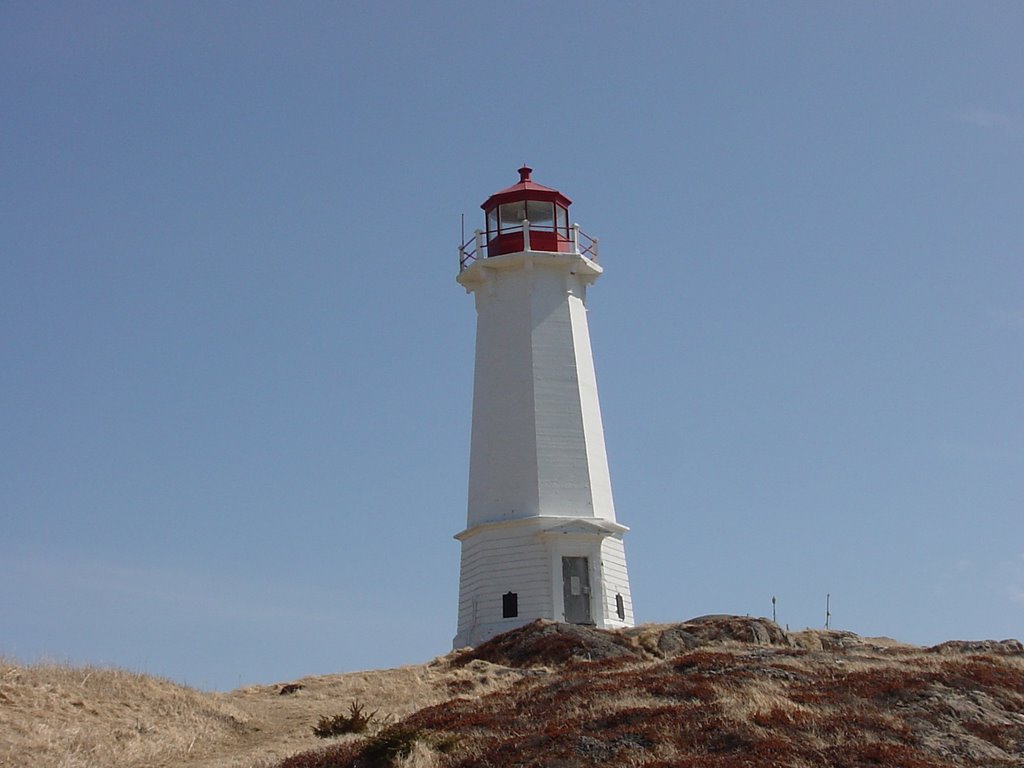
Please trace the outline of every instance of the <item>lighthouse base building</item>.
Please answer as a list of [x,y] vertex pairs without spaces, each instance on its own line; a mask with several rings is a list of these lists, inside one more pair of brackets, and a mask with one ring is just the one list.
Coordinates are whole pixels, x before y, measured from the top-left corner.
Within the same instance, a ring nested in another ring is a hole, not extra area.
[[537,619],[547,619],[607,628],[634,626],[622,535],[628,529],[615,523],[578,518],[538,517],[481,525],[456,535],[463,545],[460,582],[459,627],[452,647],[476,646],[496,635]]
[[458,629],[454,647],[472,646],[538,618],[608,628],[634,625],[623,538],[628,528],[616,522],[587,320],[586,290],[603,272],[596,260],[596,242],[568,223],[569,198],[530,179],[530,169],[523,167],[519,183],[490,197],[483,205],[488,228],[460,247],[460,284],[476,298],[477,329],[467,529],[456,535],[462,546]]

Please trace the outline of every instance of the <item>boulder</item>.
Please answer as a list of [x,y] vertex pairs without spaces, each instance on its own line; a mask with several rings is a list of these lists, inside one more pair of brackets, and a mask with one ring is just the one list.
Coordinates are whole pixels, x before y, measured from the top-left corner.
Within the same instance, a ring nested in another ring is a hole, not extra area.
[[452,663],[456,666],[463,666],[476,659],[513,667],[553,666],[572,661],[594,661],[615,658],[640,659],[643,655],[618,633],[598,629],[588,626],[537,620],[529,624],[499,635],[475,648],[468,649],[456,656]]
[[948,654],[960,653],[965,654],[1007,654],[1020,655],[1024,654],[1024,645],[1017,639],[1006,639],[1001,641],[989,640],[979,640],[975,641],[961,640],[953,640],[944,642],[926,649],[931,653]]
[[689,620],[681,625],[676,624],[702,642],[725,641],[791,647],[793,644],[786,632],[775,623],[767,619],[726,615],[708,615]]

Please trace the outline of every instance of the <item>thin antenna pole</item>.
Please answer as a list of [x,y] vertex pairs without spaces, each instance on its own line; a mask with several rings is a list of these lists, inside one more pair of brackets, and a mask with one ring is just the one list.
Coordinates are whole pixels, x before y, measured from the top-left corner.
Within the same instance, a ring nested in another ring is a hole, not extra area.
[[827,631],[830,626],[830,593],[827,593],[826,598],[826,604],[825,627]]

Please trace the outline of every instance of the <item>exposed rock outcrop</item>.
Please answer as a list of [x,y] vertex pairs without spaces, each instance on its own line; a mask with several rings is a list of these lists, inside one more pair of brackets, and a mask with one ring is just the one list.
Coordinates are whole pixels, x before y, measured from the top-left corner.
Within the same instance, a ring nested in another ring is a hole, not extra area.
[[[400,735],[424,745],[440,745],[432,759],[438,768],[553,766],[561,768],[620,766],[731,768],[809,768],[813,766],[931,768],[1024,768],[1024,658],[1019,641],[951,641],[928,649],[836,630],[805,630],[788,634],[768,619],[714,615],[674,624],[647,625],[617,632],[538,621],[448,658],[459,674],[477,664],[502,664],[523,676],[506,689],[480,697],[465,694],[417,712],[398,723],[398,731],[381,735],[389,743]],[[370,747],[354,742],[299,756],[279,768],[364,768]]]

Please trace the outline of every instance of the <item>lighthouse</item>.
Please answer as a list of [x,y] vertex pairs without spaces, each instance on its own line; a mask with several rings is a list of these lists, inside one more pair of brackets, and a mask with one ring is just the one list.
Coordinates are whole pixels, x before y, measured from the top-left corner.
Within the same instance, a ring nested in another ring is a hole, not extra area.
[[628,528],[616,521],[587,317],[586,289],[603,273],[597,259],[597,241],[570,223],[570,198],[531,179],[532,169],[523,166],[517,183],[492,195],[482,204],[485,226],[459,247],[460,265],[457,281],[474,296],[477,316],[467,527],[455,537],[461,544],[458,628],[453,647],[475,646],[497,634],[540,618],[610,629],[634,625],[623,538]]

